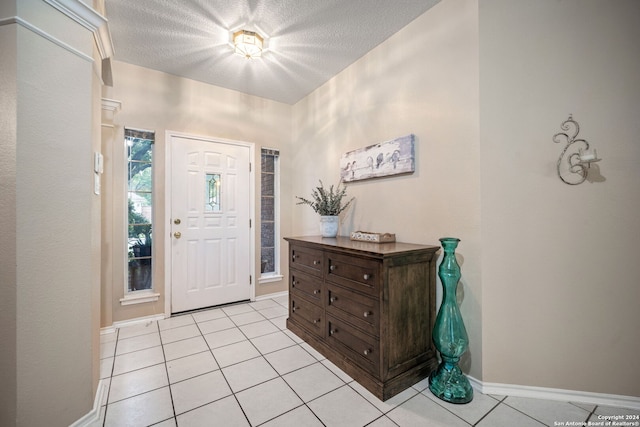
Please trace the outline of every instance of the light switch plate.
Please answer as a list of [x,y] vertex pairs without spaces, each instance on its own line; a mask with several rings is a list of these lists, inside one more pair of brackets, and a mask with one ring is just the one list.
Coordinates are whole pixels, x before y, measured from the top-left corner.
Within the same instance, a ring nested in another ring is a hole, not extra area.
[[100,174],[97,172],[95,172],[94,175],[94,194],[96,195],[100,195],[101,185],[100,178]]
[[98,152],[94,152],[94,172],[99,173],[103,173],[103,156],[102,154]]

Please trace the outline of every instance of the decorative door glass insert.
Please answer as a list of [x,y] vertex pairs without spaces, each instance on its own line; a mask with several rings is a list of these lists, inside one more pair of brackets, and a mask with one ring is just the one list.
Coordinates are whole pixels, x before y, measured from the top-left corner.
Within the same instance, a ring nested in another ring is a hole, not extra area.
[[127,292],[152,289],[152,239],[153,217],[153,154],[154,132],[125,129],[125,137],[127,157],[128,230],[127,246],[128,260],[128,269]]
[[221,174],[211,174],[207,173],[205,177],[206,181],[205,189],[206,193],[205,198],[205,212],[220,212],[221,210],[220,192],[221,184]]

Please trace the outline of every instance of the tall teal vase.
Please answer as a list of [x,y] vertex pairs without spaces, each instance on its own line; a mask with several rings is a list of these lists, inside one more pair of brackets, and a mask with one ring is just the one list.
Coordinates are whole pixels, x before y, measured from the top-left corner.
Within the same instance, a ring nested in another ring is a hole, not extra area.
[[465,326],[456,299],[456,289],[461,276],[460,269],[455,256],[455,251],[460,240],[456,238],[440,238],[444,251],[444,255],[438,271],[443,287],[443,294],[442,303],[436,318],[433,334],[433,339],[435,346],[440,353],[441,361],[436,370],[432,372],[429,378],[429,388],[434,395],[445,401],[453,403],[469,403],[473,398],[473,390],[467,378],[462,372],[458,365],[460,358],[468,348],[469,341]]

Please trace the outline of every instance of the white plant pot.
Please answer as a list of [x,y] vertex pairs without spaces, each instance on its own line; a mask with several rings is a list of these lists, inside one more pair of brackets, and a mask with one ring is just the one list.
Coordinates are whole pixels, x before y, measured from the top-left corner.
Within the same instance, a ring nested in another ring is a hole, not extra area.
[[339,216],[320,216],[320,229],[322,237],[336,237],[338,232]]

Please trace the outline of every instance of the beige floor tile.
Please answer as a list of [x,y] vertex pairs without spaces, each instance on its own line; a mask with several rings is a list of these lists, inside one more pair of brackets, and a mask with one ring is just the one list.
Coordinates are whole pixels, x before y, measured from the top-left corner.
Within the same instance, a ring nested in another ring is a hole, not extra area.
[[181,315],[165,319],[158,321],[158,325],[160,330],[164,330],[194,324],[195,322],[194,318],[189,314]]
[[300,406],[277,417],[266,423],[261,425],[261,427],[323,427],[323,425],[307,406]]
[[201,335],[200,331],[195,324],[190,324],[192,325],[183,326],[175,328],[164,330],[160,332],[162,341],[162,344],[166,344],[177,341],[190,338]]
[[162,388],[111,404],[107,406],[105,420],[105,427],[140,426],[146,426],[166,420],[170,419],[174,416],[170,393],[168,387]]
[[236,326],[230,319],[230,318],[225,316],[225,317],[220,318],[198,323],[198,325],[202,334],[207,334],[228,329],[233,328]]
[[192,355],[169,361],[166,364],[169,380],[171,384],[178,382],[219,369],[219,368],[213,356],[209,350],[204,352],[198,353]]
[[380,411],[350,387],[346,385],[307,403],[309,407],[324,424],[330,426],[363,426],[373,421],[383,415]]
[[544,424],[553,426],[555,422],[560,422],[573,421],[579,423],[586,422],[589,417],[590,412],[566,402],[508,396],[502,403],[505,404],[536,419]]
[[481,418],[499,404],[499,401],[490,396],[475,392],[472,401],[466,404],[457,404],[449,403],[438,398],[427,388],[422,393],[427,397],[436,403],[473,425],[477,423]]
[[160,336],[158,332],[142,335],[124,339],[119,339],[117,343],[116,351],[115,355],[119,355],[149,348],[159,346],[161,345],[160,340]]
[[165,366],[161,364],[118,375],[111,378],[111,382],[108,399],[108,404],[156,389],[169,385]]
[[248,389],[236,394],[236,396],[247,417],[252,425],[259,425],[295,408],[304,404],[281,378],[277,378]]
[[[389,418],[402,427],[427,426],[432,425],[436,426],[459,427],[469,427],[469,424],[437,404],[422,394],[420,393],[397,407],[386,414]],[[510,427],[514,427],[518,424],[514,424]]]
[[248,341],[244,341],[232,344],[214,349],[213,348],[212,352],[219,366],[223,368],[234,364],[260,356],[260,354],[256,348]]
[[188,426],[192,427],[201,426],[232,426],[237,427],[250,426],[245,416],[236,400],[232,395],[213,402],[184,413],[177,417],[178,424],[181,426]]
[[296,345],[294,341],[282,332],[278,331],[278,332],[267,335],[260,336],[252,339],[251,341],[258,350],[263,354],[269,353],[289,347]]
[[113,375],[118,375],[135,370],[162,363],[165,361],[162,347],[153,347],[151,348],[116,356],[114,362]]
[[208,334],[207,333],[204,337],[208,345],[211,349],[215,349],[221,347],[231,344],[247,340],[246,336],[242,332],[239,328],[234,327],[234,328]]
[[312,364],[317,362],[317,360],[298,345],[290,347],[264,355],[264,356],[274,368],[281,375],[291,372],[295,370]]
[[179,415],[185,412],[210,403],[222,398],[230,395],[231,391],[220,370],[217,370],[212,372],[171,385],[171,391],[176,414]]
[[209,350],[209,347],[202,335],[170,343],[163,346],[165,357],[167,361],[187,356]]
[[264,358],[258,357],[239,363],[237,363],[222,369],[224,375],[231,388],[234,392],[238,392],[253,386],[272,379],[278,376],[277,372],[268,364]]
[[487,414],[477,425],[477,427],[541,427],[545,425],[527,415],[524,414],[501,402],[497,407]]
[[283,376],[284,379],[295,392],[301,397],[304,402],[308,402],[320,396],[336,389],[346,384],[321,363],[316,363],[289,373]]

